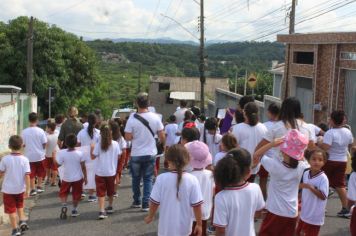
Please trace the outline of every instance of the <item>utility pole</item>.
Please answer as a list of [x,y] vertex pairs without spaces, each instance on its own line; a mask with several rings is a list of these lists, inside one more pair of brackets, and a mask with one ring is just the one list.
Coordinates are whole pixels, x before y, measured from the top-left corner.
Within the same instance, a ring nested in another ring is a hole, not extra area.
[[200,57],[200,62],[199,66],[200,78],[201,89],[200,100],[201,103],[200,104],[201,113],[204,114],[205,112],[205,103],[204,88],[206,80],[205,75],[205,60],[204,45],[205,41],[204,28],[204,0],[200,0],[200,49],[199,53]]
[[29,24],[29,26],[27,38],[27,75],[26,92],[31,95],[33,92],[32,88],[33,82],[33,17],[31,16]]
[[289,30],[289,34],[294,34],[295,32],[295,18],[296,4],[296,0],[292,0],[292,3],[290,15],[290,19],[289,24],[290,22]]

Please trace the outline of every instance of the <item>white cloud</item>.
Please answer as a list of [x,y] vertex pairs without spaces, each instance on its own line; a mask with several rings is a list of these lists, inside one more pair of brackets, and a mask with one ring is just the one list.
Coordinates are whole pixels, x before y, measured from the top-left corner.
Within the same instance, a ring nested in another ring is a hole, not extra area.
[[[198,37],[197,25],[200,7],[192,0],[79,0],[56,1],[52,0],[1,0],[0,20],[7,21],[22,15],[33,16],[47,22],[54,23],[66,30],[90,38],[118,38],[122,37],[137,38],[149,38],[168,37],[187,40],[196,40],[175,23],[160,14],[166,14],[180,22],[191,32]],[[285,4],[289,4],[292,0],[249,0],[250,6],[247,10],[247,0],[205,0],[206,18],[206,40],[218,39],[231,40],[252,40],[264,36],[261,40],[274,40],[276,35],[271,33],[288,27],[288,19],[285,23],[287,9],[282,9]],[[333,31],[352,31],[356,25],[356,2],[349,5],[311,20],[296,25],[297,32]],[[345,3],[352,0],[316,0],[312,1],[300,0],[297,7],[297,23]],[[257,21],[255,20],[279,8],[280,9]],[[160,1],[157,13],[153,18],[158,1]],[[289,30],[285,29],[279,33],[284,33]]]

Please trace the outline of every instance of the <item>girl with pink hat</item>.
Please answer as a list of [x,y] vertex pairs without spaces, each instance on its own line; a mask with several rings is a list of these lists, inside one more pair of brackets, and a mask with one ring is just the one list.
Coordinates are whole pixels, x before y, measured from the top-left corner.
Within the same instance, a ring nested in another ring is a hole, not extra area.
[[[308,167],[306,163],[302,161],[304,158],[304,152],[306,149],[309,142],[308,138],[298,130],[293,129],[288,132],[284,138],[276,139],[272,142],[264,146],[255,152],[254,159],[254,167],[259,163],[271,174],[267,197],[266,208],[268,212],[261,226],[259,236],[265,236],[279,235],[288,236],[293,236],[296,227],[298,212],[298,196],[299,184],[304,171]],[[264,154],[270,149],[278,146],[280,147],[280,152],[275,153],[281,157],[269,157]]]

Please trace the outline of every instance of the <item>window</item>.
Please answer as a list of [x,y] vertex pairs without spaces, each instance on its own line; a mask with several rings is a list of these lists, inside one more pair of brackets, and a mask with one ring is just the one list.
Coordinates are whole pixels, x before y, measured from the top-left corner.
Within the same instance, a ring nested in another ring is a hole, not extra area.
[[294,58],[293,62],[299,64],[311,64],[311,66],[314,62],[314,52],[294,52]]
[[170,90],[170,84],[168,83],[159,83],[159,92],[168,91]]
[[356,52],[341,52],[341,59],[346,60],[356,60]]

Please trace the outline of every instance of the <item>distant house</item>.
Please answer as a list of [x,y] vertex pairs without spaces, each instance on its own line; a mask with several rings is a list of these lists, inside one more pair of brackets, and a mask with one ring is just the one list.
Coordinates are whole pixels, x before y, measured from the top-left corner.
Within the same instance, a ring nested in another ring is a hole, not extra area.
[[345,110],[348,118],[348,122],[352,127],[353,133],[356,134],[356,36],[356,32],[341,32],[337,33],[323,33],[303,34],[281,35],[277,35],[277,41],[286,44],[286,62],[284,70],[284,78],[282,84],[282,97],[291,96],[295,96],[300,99],[305,119],[309,122],[314,122],[317,124],[321,122],[327,122],[329,114],[334,110],[339,109]]
[[[200,79],[197,77],[174,77],[154,76],[150,76],[149,94],[151,105],[155,107],[157,112],[163,115],[164,119],[175,112],[180,100],[187,100],[189,105],[189,106],[194,105],[199,106],[200,102]],[[215,89],[218,88],[229,90],[228,78],[207,78],[205,86],[205,97],[208,99],[215,99]]]

